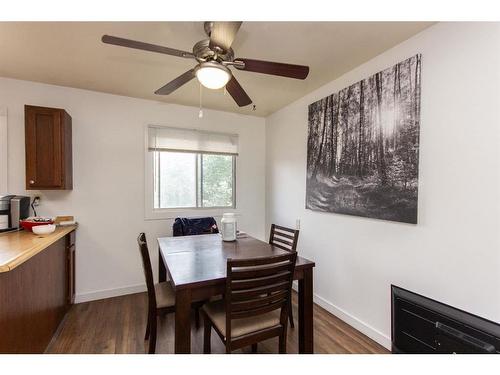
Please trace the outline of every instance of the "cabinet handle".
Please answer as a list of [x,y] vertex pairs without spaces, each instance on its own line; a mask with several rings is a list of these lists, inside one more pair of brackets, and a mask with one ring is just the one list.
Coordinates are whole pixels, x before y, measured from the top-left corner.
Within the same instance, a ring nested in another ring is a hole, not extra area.
[[34,180],[30,180],[29,182],[31,185],[35,183],[35,181]]

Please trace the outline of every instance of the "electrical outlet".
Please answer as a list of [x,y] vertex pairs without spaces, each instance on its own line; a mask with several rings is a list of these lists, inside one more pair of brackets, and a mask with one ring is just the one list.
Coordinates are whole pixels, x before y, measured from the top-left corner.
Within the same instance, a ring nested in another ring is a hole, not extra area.
[[296,230],[300,230],[300,219],[296,219]]

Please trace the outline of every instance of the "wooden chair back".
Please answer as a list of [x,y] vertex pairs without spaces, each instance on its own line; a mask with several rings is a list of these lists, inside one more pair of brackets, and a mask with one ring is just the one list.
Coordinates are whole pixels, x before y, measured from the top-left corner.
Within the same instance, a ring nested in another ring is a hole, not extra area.
[[299,234],[299,230],[292,229],[274,224],[272,224],[270,234],[269,244],[287,251],[296,251]]
[[253,317],[281,309],[280,322],[282,326],[286,328],[288,311],[297,253],[295,251],[286,254],[267,257],[244,259],[227,259],[227,276],[225,300],[226,304],[226,340],[231,341],[231,320]]
[[137,239],[138,244],[142,260],[143,267],[146,283],[148,295],[148,299],[150,307],[156,309],[156,299],[152,268],[147,243],[146,237],[145,233],[140,233]]

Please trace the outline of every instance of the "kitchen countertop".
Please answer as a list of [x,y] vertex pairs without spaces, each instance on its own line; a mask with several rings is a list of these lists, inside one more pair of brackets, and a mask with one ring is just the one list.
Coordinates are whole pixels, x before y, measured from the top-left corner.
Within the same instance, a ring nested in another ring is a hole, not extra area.
[[16,267],[25,262],[46,248],[77,228],[76,224],[69,226],[57,227],[55,231],[49,235],[42,237],[29,231],[22,230],[20,231],[4,233],[0,234],[0,272],[7,272],[12,270]]

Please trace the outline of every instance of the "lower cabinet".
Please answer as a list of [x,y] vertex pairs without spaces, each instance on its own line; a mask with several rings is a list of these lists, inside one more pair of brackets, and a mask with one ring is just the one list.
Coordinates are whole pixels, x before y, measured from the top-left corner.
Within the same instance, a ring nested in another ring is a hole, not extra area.
[[0,353],[43,353],[46,349],[61,322],[74,300],[75,284],[74,280],[75,258],[75,232],[73,231],[49,246],[19,266],[7,272],[0,273]]

